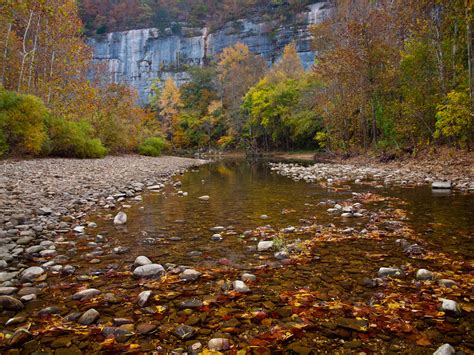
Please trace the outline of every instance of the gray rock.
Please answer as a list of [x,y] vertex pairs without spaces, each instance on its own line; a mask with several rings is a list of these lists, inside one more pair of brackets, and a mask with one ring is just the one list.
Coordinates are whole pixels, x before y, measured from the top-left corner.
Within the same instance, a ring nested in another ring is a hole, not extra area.
[[456,353],[455,349],[449,344],[443,344],[432,354],[435,355],[452,355]]
[[127,223],[127,216],[124,212],[120,212],[115,216],[114,221],[114,225],[123,225]]
[[92,289],[88,289],[80,291],[74,294],[72,297],[73,300],[80,300],[80,301],[92,298],[101,294],[101,291],[97,289],[91,288]]
[[44,273],[46,271],[42,268],[37,266],[32,266],[34,267],[30,267],[23,271],[21,275],[21,278],[23,282],[29,282],[33,281]]
[[378,276],[380,277],[397,276],[402,276],[402,272],[400,269],[391,267],[381,267],[378,272]]
[[214,234],[211,238],[212,241],[222,241],[223,239],[223,237],[219,234]]
[[133,272],[134,276],[138,277],[149,278],[159,278],[166,273],[162,265],[158,264],[148,264],[146,265],[140,266],[136,268]]
[[24,307],[23,303],[19,300],[13,297],[9,296],[0,296],[0,308],[9,311],[18,311],[24,308]]
[[432,189],[445,189],[449,190],[452,188],[452,184],[451,181],[434,181],[432,184]]
[[272,241],[260,241],[257,246],[257,250],[260,252],[267,251],[271,249],[272,249],[274,242]]
[[286,251],[279,251],[275,253],[274,256],[276,259],[281,260],[288,259],[289,257],[289,253]]
[[61,309],[57,307],[53,306],[49,307],[47,307],[40,310],[38,313],[39,316],[44,316],[56,314],[60,314],[61,313]]
[[231,346],[230,340],[226,338],[214,338],[208,341],[208,347],[210,350],[217,351],[222,351],[229,350]]
[[459,316],[463,313],[462,312],[461,308],[457,302],[452,300],[446,299],[442,299],[442,303],[440,309],[442,311],[450,315]]
[[214,227],[213,227],[209,229],[211,232],[220,233],[224,231],[225,231],[226,228],[222,226],[216,226]]
[[31,254],[39,253],[41,251],[45,250],[45,247],[40,245],[35,245],[30,247],[25,250],[26,253]]
[[0,295],[11,295],[17,292],[18,289],[15,287],[0,287]]
[[192,339],[195,333],[195,329],[193,327],[186,325],[180,325],[174,332],[174,334],[182,340],[187,340]]
[[148,257],[144,256],[139,256],[135,259],[134,264],[134,266],[142,266],[150,264],[152,264],[152,262]]
[[194,281],[198,279],[200,277],[201,273],[193,269],[186,269],[179,275],[180,279],[184,280],[185,281]]
[[243,280],[241,281],[248,282],[255,282],[256,280],[256,276],[252,274],[248,273],[244,273],[241,278]]
[[38,209],[38,214],[41,215],[51,215],[53,212],[51,208],[47,207],[42,207]]
[[433,280],[433,274],[431,271],[424,269],[419,269],[416,274],[416,279],[419,280]]
[[450,288],[457,285],[458,284],[454,281],[449,279],[442,279],[438,280],[438,285],[442,287],[445,287]]
[[84,325],[89,325],[95,322],[96,322],[100,315],[98,311],[93,308],[92,308],[85,312],[84,312],[78,320],[78,323]]
[[85,227],[83,226],[78,226],[74,227],[73,231],[79,234],[83,234],[85,231]]
[[235,280],[232,285],[234,290],[235,291],[241,293],[246,293],[250,292],[250,289],[243,281],[239,280]]
[[26,303],[37,299],[37,296],[34,294],[28,294],[30,295],[25,295],[20,298],[20,300],[24,303]]
[[210,196],[206,195],[205,195],[198,197],[199,200],[204,201],[208,201],[210,200]]
[[265,220],[269,219],[269,216],[264,214],[263,214],[258,218]]
[[137,298],[137,304],[141,307],[145,306],[145,305],[147,302],[152,293],[152,291],[144,291],[140,293]]

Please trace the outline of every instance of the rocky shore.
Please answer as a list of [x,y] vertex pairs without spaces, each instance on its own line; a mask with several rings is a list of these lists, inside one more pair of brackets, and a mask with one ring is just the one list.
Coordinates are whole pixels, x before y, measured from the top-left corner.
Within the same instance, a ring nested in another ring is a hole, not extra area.
[[[98,207],[113,209],[117,203],[130,199],[140,201],[142,191],[160,186],[168,180],[172,175],[180,173],[190,167],[206,163],[202,160],[173,157],[154,158],[138,156],[124,156],[122,157],[109,157],[98,160],[52,159],[12,161],[12,160],[0,161],[0,283],[8,281],[16,272],[12,268],[31,252],[54,253],[54,245],[51,240],[76,228],[79,231],[86,215]],[[1,271],[10,268],[9,272]]]
[[450,169],[447,165],[444,169],[442,164],[401,164],[360,164],[356,162],[354,163],[318,163],[306,166],[292,163],[277,163],[271,164],[272,170],[284,176],[286,176],[294,180],[303,180],[307,182],[322,182],[328,185],[334,185],[348,183],[353,183],[376,182],[382,185],[392,185],[409,186],[430,185],[434,188],[453,189],[469,192],[474,192],[474,170],[472,162],[464,169]]

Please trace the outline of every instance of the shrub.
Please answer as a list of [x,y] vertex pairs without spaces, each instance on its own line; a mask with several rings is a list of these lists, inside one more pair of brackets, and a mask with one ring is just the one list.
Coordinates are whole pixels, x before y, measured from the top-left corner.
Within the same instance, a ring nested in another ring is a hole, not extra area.
[[145,140],[138,148],[138,152],[142,155],[151,156],[155,157],[160,156],[162,151],[167,145],[166,141],[163,138],[159,137],[153,137]]
[[7,151],[9,147],[7,143],[6,138],[1,126],[0,127],[0,156],[1,156]]
[[49,114],[47,109],[40,98],[30,95],[25,95],[0,89],[0,128],[3,132],[0,138],[0,152],[5,151],[8,146],[17,153],[24,154],[31,154],[36,155],[40,153],[43,145],[47,138],[45,124],[45,120]]
[[48,119],[47,123],[49,135],[49,139],[44,149],[45,153],[62,157],[89,158],[100,158],[105,156],[108,152],[99,139],[94,139],[90,137],[95,133],[92,127],[89,123],[82,121],[78,122],[66,121],[60,118],[52,117]]

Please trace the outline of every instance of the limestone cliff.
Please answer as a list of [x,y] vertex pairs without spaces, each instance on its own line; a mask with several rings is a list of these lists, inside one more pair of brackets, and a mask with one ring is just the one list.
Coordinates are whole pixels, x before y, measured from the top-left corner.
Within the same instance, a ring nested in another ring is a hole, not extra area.
[[184,29],[180,35],[176,35],[169,32],[161,33],[157,28],[151,28],[109,33],[105,37],[89,39],[89,42],[93,49],[95,62],[103,63],[113,82],[128,84],[137,89],[142,102],[146,102],[151,83],[155,78],[165,79],[172,76],[179,85],[185,82],[189,77],[186,72],[187,66],[202,65],[207,60],[213,58],[225,48],[231,46],[240,41],[248,45],[251,51],[264,57],[269,65],[277,61],[284,47],[292,41],[296,41],[299,54],[306,68],[310,67],[314,63],[315,53],[311,48],[311,37],[309,31],[310,25],[318,23],[328,15],[329,7],[326,1],[314,2],[305,12],[298,15],[293,23],[276,24],[262,21],[257,18],[245,19],[228,23],[222,29],[209,33],[208,28],[196,29]]

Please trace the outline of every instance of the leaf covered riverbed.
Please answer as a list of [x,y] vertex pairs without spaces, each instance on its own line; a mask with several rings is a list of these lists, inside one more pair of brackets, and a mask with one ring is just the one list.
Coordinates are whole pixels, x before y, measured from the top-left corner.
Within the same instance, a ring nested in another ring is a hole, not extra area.
[[[176,179],[175,183],[144,196],[142,203],[124,201],[120,209],[129,216],[126,225],[113,226],[114,210],[87,217],[84,233],[71,233],[56,241],[56,265],[73,265],[73,272],[50,269],[19,286],[18,295],[37,295],[17,309],[7,295],[2,296],[0,322],[5,325],[0,335],[1,346],[5,353],[29,353],[37,351],[62,354],[131,352],[196,353],[215,351],[237,353],[293,352],[298,353],[411,353],[430,354],[442,344],[449,343],[459,351],[471,352],[474,345],[472,306],[472,251],[469,246],[473,226],[471,217],[472,196],[465,194],[435,196],[424,187],[382,188],[370,179],[355,185],[345,182],[326,185],[295,182],[270,172],[267,164],[226,161],[206,166]],[[149,263],[162,265],[164,270],[150,277],[141,277],[137,269]],[[46,263],[53,258],[32,257],[31,264]],[[210,199],[198,199],[205,194]]]

